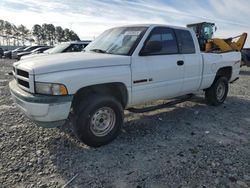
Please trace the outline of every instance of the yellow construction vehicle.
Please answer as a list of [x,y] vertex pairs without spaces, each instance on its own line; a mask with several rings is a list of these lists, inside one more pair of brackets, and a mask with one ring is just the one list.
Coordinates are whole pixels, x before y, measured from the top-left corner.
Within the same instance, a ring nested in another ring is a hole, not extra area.
[[247,38],[247,33],[242,33],[242,34],[238,36],[225,39],[216,38],[212,38],[214,33],[217,29],[214,23],[206,22],[202,22],[200,23],[188,24],[187,27],[193,29],[195,32],[197,36],[199,43],[201,51],[206,52],[215,52],[220,53],[234,51],[238,51],[242,53],[242,65],[249,65],[250,67],[250,63],[248,55],[243,51],[242,50],[244,46],[245,42]]

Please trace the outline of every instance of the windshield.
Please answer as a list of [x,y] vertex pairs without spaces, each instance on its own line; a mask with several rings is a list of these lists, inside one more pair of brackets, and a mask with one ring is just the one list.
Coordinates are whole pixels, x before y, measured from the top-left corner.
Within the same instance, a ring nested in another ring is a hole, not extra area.
[[26,48],[27,47],[20,47],[14,50],[12,51],[14,52],[22,50]]
[[212,39],[213,35],[213,25],[209,24],[205,24],[204,26],[203,24],[202,31],[201,35],[206,39]]
[[118,27],[120,28],[115,28],[108,30],[103,33],[96,39],[91,43],[83,50],[88,51],[92,51],[98,53],[105,53],[119,55],[128,55],[137,43],[137,42],[140,38],[145,32],[147,28],[148,27]]
[[32,50],[32,47],[27,47],[22,51],[27,52],[28,52]]
[[63,43],[61,44],[60,44],[56,46],[55,47],[48,50],[44,51],[44,53],[51,53],[49,54],[59,53],[63,52],[70,44],[71,43]]
[[42,48],[37,48],[31,51],[32,53],[37,51]]
[[43,53],[50,53],[51,49],[52,51],[54,47],[52,48],[50,48],[44,51]]

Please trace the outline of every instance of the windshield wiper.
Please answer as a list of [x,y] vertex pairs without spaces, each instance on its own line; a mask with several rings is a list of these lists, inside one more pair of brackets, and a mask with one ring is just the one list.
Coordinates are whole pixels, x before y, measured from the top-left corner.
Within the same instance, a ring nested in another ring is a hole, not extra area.
[[90,51],[96,52],[99,53],[108,53],[104,50],[100,49],[91,49]]

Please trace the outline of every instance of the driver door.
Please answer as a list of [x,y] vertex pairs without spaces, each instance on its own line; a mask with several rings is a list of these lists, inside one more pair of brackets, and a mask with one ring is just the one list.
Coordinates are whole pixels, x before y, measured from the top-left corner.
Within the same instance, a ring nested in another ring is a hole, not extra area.
[[[181,92],[181,88],[183,84],[184,70],[184,59],[183,55],[179,54],[177,42],[173,29],[168,28],[164,27],[155,27],[151,32],[147,40],[143,43],[146,44],[150,41],[158,41],[161,45],[161,50],[154,52],[149,52],[145,54],[136,57],[132,57],[132,77],[133,103],[140,103],[145,101],[161,99],[173,97],[177,96]],[[141,51],[146,48],[144,44],[144,46]]]

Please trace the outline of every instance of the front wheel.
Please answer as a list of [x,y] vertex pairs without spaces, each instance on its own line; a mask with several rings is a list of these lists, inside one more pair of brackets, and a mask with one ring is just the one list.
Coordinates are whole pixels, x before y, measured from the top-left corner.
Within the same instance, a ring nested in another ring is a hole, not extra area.
[[206,90],[205,93],[205,97],[208,103],[214,106],[217,106],[221,104],[225,101],[226,98],[228,93],[228,82],[227,78],[223,77],[218,77],[214,82],[211,87]]
[[106,96],[97,94],[94,94],[85,98],[78,108],[78,112],[76,112],[76,116],[75,121],[73,124],[73,130],[78,139],[88,145],[94,147],[98,147],[106,144],[110,142],[117,137],[120,131],[121,127],[123,123],[123,110],[122,106],[114,97],[110,96]]

